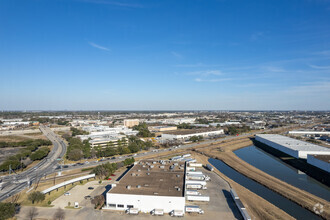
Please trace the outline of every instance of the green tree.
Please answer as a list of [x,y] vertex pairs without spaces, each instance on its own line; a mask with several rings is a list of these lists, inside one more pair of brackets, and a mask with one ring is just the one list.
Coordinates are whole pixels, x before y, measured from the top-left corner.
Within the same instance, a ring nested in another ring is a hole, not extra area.
[[68,154],[68,159],[75,161],[77,161],[81,159],[82,159],[83,155],[82,150],[78,149],[75,149],[71,150]]
[[1,215],[0,216],[0,220],[3,220],[8,219],[14,217],[15,213],[15,204],[13,203],[0,203],[0,211]]
[[37,203],[43,201],[45,199],[45,195],[39,191],[37,191],[30,193],[28,196],[28,200],[32,202],[33,205],[36,201]]

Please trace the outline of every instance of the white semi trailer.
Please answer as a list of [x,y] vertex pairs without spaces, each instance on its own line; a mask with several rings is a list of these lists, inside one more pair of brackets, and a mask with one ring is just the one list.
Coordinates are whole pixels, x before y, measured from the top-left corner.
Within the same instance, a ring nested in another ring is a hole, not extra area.
[[206,184],[206,181],[192,180],[188,180],[187,179],[186,184],[200,184],[204,186],[206,186],[207,182]]
[[186,195],[201,195],[201,193],[199,191],[195,190],[186,190]]
[[188,167],[190,166],[186,167],[186,170],[189,171],[195,171],[197,169],[194,167]]
[[200,163],[189,163],[189,166],[192,167],[202,167],[204,166]]
[[186,206],[185,209],[186,212],[189,213],[193,213],[204,214],[204,211],[203,210],[198,207],[200,206]]
[[186,199],[189,201],[201,201],[208,202],[210,201],[210,197],[208,196],[199,196],[191,195],[187,195]]
[[197,183],[193,184],[195,183],[189,184],[190,183],[186,184],[186,188],[189,189],[201,189],[206,190],[207,188],[207,187],[201,184],[195,184]]

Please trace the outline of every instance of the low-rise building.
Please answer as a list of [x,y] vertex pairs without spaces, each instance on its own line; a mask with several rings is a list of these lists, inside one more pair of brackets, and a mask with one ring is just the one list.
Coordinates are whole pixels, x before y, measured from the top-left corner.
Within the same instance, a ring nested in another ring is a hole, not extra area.
[[204,128],[202,129],[195,129],[179,130],[170,132],[166,132],[162,134],[161,138],[163,141],[179,140],[184,141],[194,136],[201,136],[205,138],[214,136],[218,136],[224,134],[224,130],[222,129],[210,129]]
[[170,131],[177,130],[177,127],[175,126],[149,126],[148,129],[152,132],[159,132]]
[[125,210],[133,208],[145,213],[149,213],[155,209],[159,209],[166,213],[176,210],[180,210],[184,211],[185,203],[185,199],[184,195],[185,187],[184,181],[185,175],[184,171],[185,169],[185,163],[180,162],[145,160],[137,162],[133,166],[118,183],[112,185],[110,190],[106,194],[106,204],[105,209],[120,210]]
[[128,127],[129,128],[133,127],[137,125],[139,125],[139,120],[137,119],[125,119],[124,122],[124,126]]

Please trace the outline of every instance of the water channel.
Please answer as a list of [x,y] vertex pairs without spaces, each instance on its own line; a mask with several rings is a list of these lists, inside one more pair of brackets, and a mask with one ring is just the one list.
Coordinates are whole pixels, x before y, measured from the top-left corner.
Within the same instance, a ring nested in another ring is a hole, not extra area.
[[236,182],[241,185],[263,198],[284,211],[295,218],[305,220],[321,219],[321,218],[309,211],[301,207],[295,203],[287,199],[279,194],[274,192],[258,183],[250,179],[231,168],[221,161],[216,159],[210,158],[209,162],[214,166],[221,172]]
[[250,146],[234,151],[235,154],[243,160],[255,167],[261,170],[270,175],[275,177],[296,187],[303,190],[315,195],[328,201],[330,200],[330,189],[329,187],[310,177],[304,173],[294,168],[272,155],[255,146]]

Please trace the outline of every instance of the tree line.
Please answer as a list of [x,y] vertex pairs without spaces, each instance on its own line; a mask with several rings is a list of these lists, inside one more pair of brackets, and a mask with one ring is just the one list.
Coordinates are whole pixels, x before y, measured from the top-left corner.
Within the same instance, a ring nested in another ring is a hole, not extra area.
[[[9,167],[13,170],[17,170],[26,167],[28,163],[31,163],[31,161],[40,160],[46,157],[50,151],[49,147],[46,146],[53,144],[52,143],[52,142],[46,140],[39,139],[35,140],[31,140],[19,142],[17,142],[13,145],[17,147],[20,146],[25,146],[25,148],[19,150],[15,155],[9,156],[5,159],[5,160],[0,166],[0,172],[5,172],[9,171]],[[40,147],[40,146],[44,146],[45,147]],[[12,144],[14,143],[10,143],[8,144]]]

